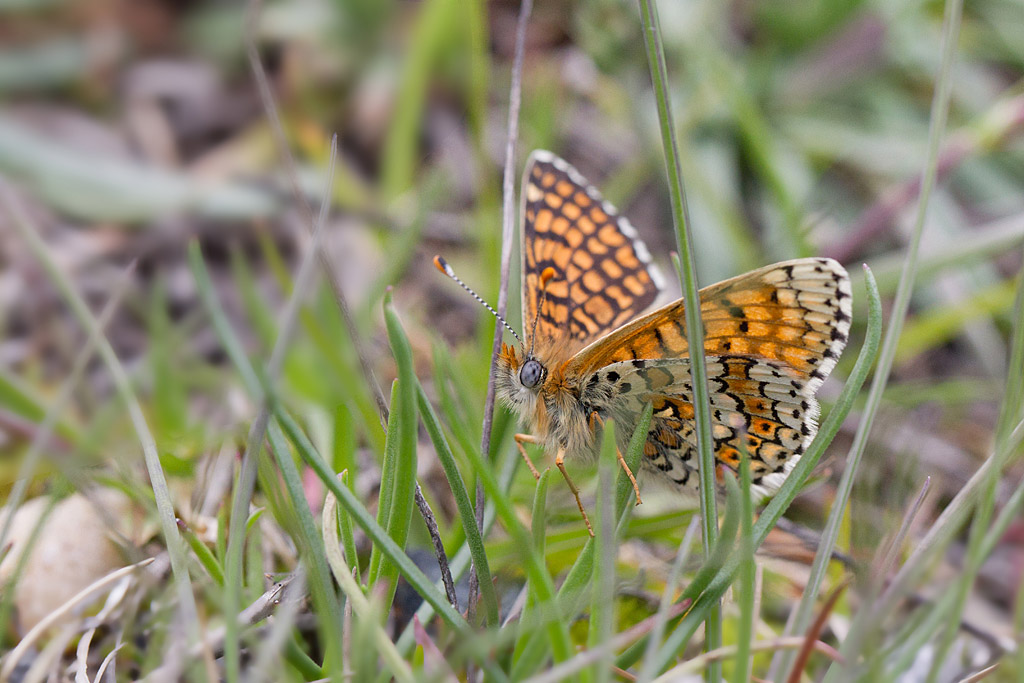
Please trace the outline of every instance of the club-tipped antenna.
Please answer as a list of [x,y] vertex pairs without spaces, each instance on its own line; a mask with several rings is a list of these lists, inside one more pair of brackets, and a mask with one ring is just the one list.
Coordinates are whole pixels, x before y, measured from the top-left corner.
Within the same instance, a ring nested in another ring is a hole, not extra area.
[[436,255],[433,260],[435,267],[444,274],[458,284],[477,300],[483,306],[494,315],[499,322],[522,344],[521,339],[514,329],[499,315],[497,311],[478,295],[456,275],[452,268],[445,259],[438,255]]
[[549,266],[542,271],[540,275],[539,288],[540,294],[537,303],[536,311],[533,323],[531,327],[531,345],[527,353],[527,357],[531,357],[533,353],[533,347],[536,341],[536,330],[543,305],[546,300],[546,287],[548,283],[556,274],[555,269]]

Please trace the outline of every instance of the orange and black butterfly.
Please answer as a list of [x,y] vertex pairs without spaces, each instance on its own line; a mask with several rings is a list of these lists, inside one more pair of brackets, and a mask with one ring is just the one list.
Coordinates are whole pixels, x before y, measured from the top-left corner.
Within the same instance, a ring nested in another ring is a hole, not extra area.
[[[556,461],[595,453],[595,423],[612,418],[623,449],[648,401],[655,411],[642,457],[642,472],[672,483],[682,491],[695,494],[698,486],[695,425],[683,299],[638,317],[659,296],[663,281],[636,229],[565,161],[547,151],[535,151],[527,163],[522,188],[521,217],[524,340],[518,348],[504,345],[498,362],[496,392],[530,426],[530,434],[517,435],[517,442],[534,442],[557,454]],[[807,257],[767,266],[706,288],[700,291],[715,457],[720,466],[736,470],[743,447],[750,456],[753,482],[761,495],[776,491],[815,435],[818,406],[814,396],[846,345],[851,321],[851,288],[847,273],[835,260]]]
[[[530,434],[516,434],[517,445],[536,477],[523,443],[537,443],[552,452],[583,513],[577,490],[563,468],[564,459],[591,455],[596,451],[596,426],[607,418],[616,421],[620,462],[640,492],[621,455],[648,401],[653,404],[653,417],[643,451],[641,470],[687,494],[696,494],[699,481],[690,365],[682,299],[642,315],[658,298],[664,283],[636,229],[570,165],[550,152],[536,150],[528,160],[522,185],[521,228],[523,338],[518,347],[503,345],[497,364],[496,393],[530,425]],[[762,497],[778,489],[817,432],[818,403],[813,396],[836,363],[847,342],[851,321],[852,299],[849,277],[841,265],[828,258],[803,258],[770,265],[700,290],[715,459],[719,467],[736,471],[743,449],[749,454],[754,492]],[[467,288],[441,257],[435,258],[438,268]]]

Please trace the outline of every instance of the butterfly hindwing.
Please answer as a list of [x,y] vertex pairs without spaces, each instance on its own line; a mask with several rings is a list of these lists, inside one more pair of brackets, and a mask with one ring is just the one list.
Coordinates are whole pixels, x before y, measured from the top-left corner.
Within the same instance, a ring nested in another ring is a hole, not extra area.
[[[753,481],[765,493],[776,490],[815,434],[818,409],[808,378],[780,363],[744,356],[707,356],[706,362],[708,374],[713,439],[716,460],[735,471],[743,447],[750,456]],[[696,490],[697,476],[696,436],[689,359],[617,361],[595,373],[587,384],[582,397],[585,403],[625,424],[631,424],[649,400],[653,405],[653,419],[645,448],[645,467],[658,471],[684,489]]]
[[[635,228],[569,164],[549,152],[535,151],[528,161],[523,181],[521,216],[522,220],[523,307],[527,346],[543,357],[555,349],[566,354],[576,351],[601,335],[624,324],[651,305],[661,289],[661,279],[646,247],[639,239]],[[555,275],[548,281],[539,318],[537,314],[541,275],[550,267]],[[531,328],[536,318],[536,332]]]
[[[716,461],[735,470],[744,449],[750,455],[753,480],[763,494],[776,490],[816,433],[817,404],[814,395],[846,344],[850,326],[851,298],[848,276],[839,264],[827,259],[801,259],[764,268],[701,290],[701,308],[705,331],[705,355]],[[696,439],[689,355],[680,300],[613,332],[579,353],[567,366],[566,374],[582,377],[582,402],[630,425],[649,400],[654,406],[653,422],[645,446],[645,467],[658,471],[684,490],[696,491]]]

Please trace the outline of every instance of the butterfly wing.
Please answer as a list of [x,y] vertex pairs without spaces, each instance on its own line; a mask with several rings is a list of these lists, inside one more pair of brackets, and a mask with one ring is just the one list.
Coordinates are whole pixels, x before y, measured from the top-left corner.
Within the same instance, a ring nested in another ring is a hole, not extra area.
[[[650,306],[660,291],[662,281],[646,247],[639,239],[635,228],[568,163],[549,152],[538,150],[532,154],[527,164],[522,185],[522,217],[523,315],[527,349],[533,349],[538,357],[549,358],[555,351],[567,357],[604,333],[620,326]],[[555,275],[548,281],[542,303],[540,288],[541,275],[550,267]]]
[[[834,366],[849,337],[852,299],[848,275],[839,264],[828,259],[802,259],[769,266],[701,290],[701,309],[706,333],[705,342],[715,454],[718,462],[735,470],[743,447],[750,455],[754,481],[764,494],[777,489],[815,435],[818,407],[813,395]],[[654,405],[654,417],[644,452],[646,468],[658,470],[685,490],[696,490],[696,440],[689,355],[681,300],[630,323],[583,350],[568,363],[566,374],[583,377],[582,400],[628,425],[650,400]]]

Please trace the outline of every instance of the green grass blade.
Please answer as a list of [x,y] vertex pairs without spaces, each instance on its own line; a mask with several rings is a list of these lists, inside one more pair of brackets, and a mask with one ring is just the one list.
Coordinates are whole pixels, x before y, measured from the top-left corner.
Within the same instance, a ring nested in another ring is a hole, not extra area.
[[597,514],[595,518],[594,541],[596,558],[594,576],[591,587],[592,594],[588,638],[588,647],[592,649],[601,648],[603,655],[602,659],[595,663],[592,680],[598,683],[609,682],[614,654],[606,645],[612,637],[615,623],[615,565],[617,553],[613,504],[614,491],[612,486],[614,467],[618,467],[616,456],[615,423],[610,420],[605,423],[602,435],[598,466]]
[[[701,585],[724,572],[727,561],[738,566],[740,560],[733,553],[742,512],[738,485],[733,477],[725,477],[726,509],[718,539],[715,546],[696,575],[692,584]],[[686,628],[685,623],[690,620],[695,630],[697,624],[706,620],[707,615],[721,598],[714,595],[710,587],[700,597],[705,600],[703,613],[695,613],[693,609],[683,618],[683,623],[662,646],[655,660],[657,670],[664,669],[667,664],[680,656],[693,632]],[[681,634],[688,634],[687,637],[676,637]],[[735,574],[735,569],[729,581]]]
[[499,606],[492,580],[486,552],[480,531],[476,524],[474,508],[450,447],[444,435],[437,417],[421,385],[417,384],[417,394],[419,413],[444,471],[456,504],[466,536],[466,540],[480,581],[480,588],[485,610],[486,624],[497,625],[499,618]]
[[[471,554],[468,546],[464,545],[456,554],[449,564],[453,578],[457,580],[469,570]],[[503,491],[507,493],[511,486],[517,467],[522,460],[517,457],[505,458],[499,477],[499,482]],[[403,654],[407,655],[415,645],[413,629],[411,623],[398,640],[398,648]],[[495,507],[493,503],[488,502],[485,508],[483,530],[482,535],[486,535],[492,527],[496,520]],[[433,609],[429,602],[424,602],[416,612],[416,617],[424,624],[435,615]],[[440,580],[437,585],[440,591]]]
[[[414,373],[411,347],[392,304],[390,295],[385,295],[384,315],[388,338],[397,364],[398,372],[395,388],[397,399],[390,417],[386,443],[386,450],[391,443],[395,443],[394,460],[393,492],[388,505],[386,530],[398,546],[404,549],[408,536],[413,513],[413,504],[415,495],[417,464],[416,435],[417,416],[416,411],[416,378]],[[397,586],[398,572],[396,567],[385,561],[381,576],[389,582],[389,594],[383,605],[389,608]]]
[[211,550],[188,528],[184,533],[184,538],[189,547],[200,563],[217,585],[222,587],[224,584],[224,578],[223,569]]
[[754,637],[754,611],[756,599],[756,564],[754,555],[753,532],[753,505],[749,455],[744,447],[741,457],[739,490],[741,506],[740,519],[740,560],[738,601],[740,612],[736,638],[737,650],[734,670],[732,679],[738,681],[750,681],[752,671],[751,647]]
[[[918,256],[931,194],[936,179],[940,142],[946,126],[952,82],[952,70],[962,9],[962,0],[950,0],[946,3],[942,47],[942,59],[931,111],[927,157],[922,171],[921,186],[913,231],[910,240],[886,335],[882,347],[875,375],[868,394],[862,419],[854,438],[848,467],[855,467],[867,443],[867,439],[889,378],[908,311],[916,273]],[[861,638],[870,627],[868,620],[870,610],[862,610],[840,650],[848,660],[858,653]],[[835,680],[845,667],[832,666],[825,680]]]
[[436,68],[445,46],[452,38],[451,26],[458,25],[459,3],[452,0],[428,0],[419,6],[407,53],[393,118],[384,145],[382,164],[382,188],[386,197],[392,198],[409,189],[413,182],[417,162],[421,156],[418,143],[431,72]]
[[1024,377],[1024,270],[1017,277],[1013,324],[1008,363],[1007,379],[996,432],[998,440],[1005,440],[1013,428],[1024,416],[1024,383],[1015,380]]
[[[567,574],[557,595],[561,612],[567,614],[577,613],[583,606],[583,599],[590,584],[594,570],[595,546],[593,539],[588,539],[579,555]],[[513,680],[521,680],[539,668],[546,646],[542,632],[537,631],[530,639],[514,666],[512,673]],[[643,445],[646,441],[653,413],[653,405],[648,402],[633,433],[624,458],[632,471],[639,471]],[[632,486],[624,471],[619,471],[616,486],[616,513],[619,533],[623,529],[631,511],[630,501],[635,497]]]
[[311,594],[314,611],[318,614],[325,673],[333,676],[342,676],[342,664],[340,651],[342,618],[340,605],[330,580],[330,570],[325,559],[326,551],[309,507],[299,471],[279,425],[272,421],[268,427],[268,438],[299,523],[299,533],[296,538],[300,557],[306,566],[309,576],[308,586]]
[[693,517],[682,539],[660,602],[656,622],[647,640],[645,648],[643,667],[637,679],[637,683],[646,683],[652,680],[656,674],[656,657],[668,620],[668,614],[673,602],[674,593],[684,566],[688,561],[693,542],[698,528],[698,517]]
[[[14,375],[9,375],[6,368],[0,368],[0,406],[23,418],[38,422],[44,420],[47,412],[44,399],[38,396]],[[80,436],[77,429],[69,423],[59,419],[52,429],[56,434],[73,444],[78,444]]]
[[197,240],[191,239],[188,246],[188,259],[190,268],[201,300],[227,356],[232,362],[250,396],[258,396],[260,392],[260,381],[254,370],[243,345],[234,331],[220,302],[207,268]]
[[[707,377],[703,346],[704,332],[700,311],[693,241],[689,224],[681,167],[669,99],[667,69],[656,7],[651,0],[639,0],[649,66],[656,99],[675,227],[683,295],[687,304],[685,312],[686,335],[691,357],[690,372],[694,394],[692,403],[695,415],[700,482],[700,502],[703,546],[706,554],[715,544],[718,533],[718,517],[715,496],[715,468]],[[722,644],[721,612],[717,609],[710,612],[706,628],[706,649],[716,649]],[[709,669],[708,681],[721,681],[721,665],[716,662]]]
[[[543,556],[545,551],[546,533],[546,506],[548,489],[551,473],[550,469],[545,469],[537,482],[532,508],[531,521],[531,531],[535,552]],[[528,581],[526,588],[526,600],[519,618],[517,626],[517,636],[512,655],[512,662],[518,662],[524,649],[528,645],[530,636],[538,631],[538,618],[536,612],[536,595]]]
[[353,492],[342,486],[297,423],[280,405],[275,405],[275,415],[288,439],[294,446],[302,459],[334,495],[356,523],[364,530],[374,543],[379,544],[387,558],[396,564],[409,582],[439,613],[454,629],[465,630],[469,625],[451,606],[442,592],[438,590],[395,542],[383,527],[378,524]]
[[[347,513],[339,512],[339,516],[338,525],[342,542],[345,552],[345,556],[351,559],[354,578],[357,583],[361,583],[358,555],[351,518]],[[341,485],[352,490],[352,487],[349,482],[349,475],[348,471],[344,471],[339,474]]]
[[[389,411],[389,428],[386,434],[390,434],[392,438],[386,438],[383,461],[381,465],[381,480],[378,491],[376,521],[382,528],[387,528],[394,494],[397,453],[399,447],[398,430],[390,428],[395,424],[399,398],[398,386],[400,381],[396,379],[392,382],[391,401]],[[371,553],[367,575],[368,585],[376,585],[380,577],[382,566],[382,555],[380,549],[374,545]]]
[[0,186],[0,198],[14,226],[65,300],[97,349],[110,374],[120,399],[125,405],[142,448],[144,460],[155,498],[160,529],[169,554],[180,614],[189,646],[199,641],[198,615],[190,581],[185,546],[177,527],[173,501],[162,468],[155,440],[147,425],[142,408],[124,368],[89,308],[59,265],[54,260],[48,248],[7,189]]
[[489,464],[478,451],[472,450],[467,454],[488,499],[494,502],[497,515],[515,542],[525,563],[525,570],[530,579],[535,585],[539,609],[554,611],[547,621],[547,632],[556,661],[563,661],[571,656],[571,648],[567,627],[558,616],[554,585],[543,558],[534,551],[529,532],[523,526],[515,512],[513,504],[500,487]]
[[[258,468],[257,464],[269,421],[268,395],[279,374],[295,327],[300,304],[311,287],[316,267],[316,256],[330,204],[330,192],[336,159],[337,137],[332,140],[326,186],[317,222],[300,264],[293,289],[282,314],[278,335],[266,367],[266,386],[260,385],[259,392],[261,407],[251,424],[236,484],[232,492],[232,501],[226,562],[225,618],[225,672],[228,683],[235,683],[240,677],[240,652],[237,620],[233,617],[241,609],[241,594],[243,587],[243,561],[245,537],[242,530],[247,511],[254,491]],[[230,329],[219,330],[230,336]]]
[[[376,648],[394,678],[399,681],[414,681],[412,670],[395,647],[389,636],[372,613],[372,609],[358,583],[353,577],[354,570],[347,562],[341,550],[339,535],[337,499],[333,493],[329,493],[324,503],[322,514],[322,536],[327,562],[336,580],[353,607],[353,611],[372,632]],[[353,562],[357,561],[354,555],[349,555]],[[346,513],[341,513],[340,517],[346,517]]]

